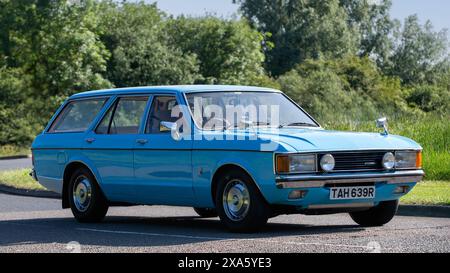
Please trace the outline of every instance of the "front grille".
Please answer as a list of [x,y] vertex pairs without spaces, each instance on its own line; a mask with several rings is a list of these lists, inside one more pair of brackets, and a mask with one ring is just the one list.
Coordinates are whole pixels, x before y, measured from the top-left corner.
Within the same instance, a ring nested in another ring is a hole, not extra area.
[[[333,171],[337,172],[342,171],[364,171],[383,170],[382,161],[383,157],[387,151],[363,151],[359,152],[331,152],[335,160],[335,167]],[[324,154],[319,154],[319,161],[321,157],[327,153],[322,153]],[[319,168],[320,170],[320,163]]]

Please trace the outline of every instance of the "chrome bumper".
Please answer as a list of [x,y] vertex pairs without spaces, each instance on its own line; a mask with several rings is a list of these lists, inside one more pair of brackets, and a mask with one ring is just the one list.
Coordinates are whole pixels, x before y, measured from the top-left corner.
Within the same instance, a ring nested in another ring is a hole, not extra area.
[[290,188],[308,188],[323,187],[327,184],[338,184],[384,182],[389,184],[410,183],[415,183],[421,181],[425,174],[423,170],[413,170],[411,171],[400,171],[385,173],[369,173],[335,174],[311,175],[302,175],[278,177],[276,179],[276,186],[281,189]]

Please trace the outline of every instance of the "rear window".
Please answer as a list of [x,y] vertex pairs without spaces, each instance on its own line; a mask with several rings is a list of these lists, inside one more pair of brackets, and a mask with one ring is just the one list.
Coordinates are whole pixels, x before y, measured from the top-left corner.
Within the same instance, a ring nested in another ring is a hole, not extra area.
[[48,132],[52,133],[71,132],[82,132],[86,130],[93,121],[100,111],[107,100],[107,98],[98,98],[94,99],[90,99],[69,102],[64,108],[55,120],[50,128]]

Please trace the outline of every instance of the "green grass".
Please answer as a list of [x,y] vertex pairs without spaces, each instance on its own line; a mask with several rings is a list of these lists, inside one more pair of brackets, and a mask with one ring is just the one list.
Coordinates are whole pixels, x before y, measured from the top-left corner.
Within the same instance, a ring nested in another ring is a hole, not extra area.
[[13,156],[22,155],[26,155],[30,154],[30,149],[27,147],[21,147],[10,145],[2,145],[4,146],[0,146],[0,157]]
[[426,181],[424,182],[420,182],[410,193],[405,196],[401,198],[401,203],[406,204],[431,205],[445,205],[450,206],[450,181]]
[[39,190],[45,190],[45,188],[43,187],[38,183],[30,176],[29,175],[30,169],[20,169],[18,170],[12,170],[4,171],[0,172],[0,184],[16,188],[16,189]]
[[[421,182],[408,194],[401,199],[402,204],[440,205],[446,205],[450,206],[450,181],[428,181],[424,182]],[[21,170],[4,171],[0,173],[0,184],[9,186],[20,189],[37,190],[46,190],[29,176],[30,169],[19,169]]]

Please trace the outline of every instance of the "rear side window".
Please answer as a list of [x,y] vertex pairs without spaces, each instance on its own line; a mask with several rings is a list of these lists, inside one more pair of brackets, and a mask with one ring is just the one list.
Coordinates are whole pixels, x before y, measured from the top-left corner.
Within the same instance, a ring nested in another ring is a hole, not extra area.
[[75,132],[82,132],[86,130],[93,121],[100,111],[107,100],[107,98],[98,98],[96,99],[92,99],[73,101],[68,103],[57,117],[48,131],[48,132],[52,133]]
[[148,97],[125,97],[118,100],[113,107],[111,107],[97,128],[96,131],[97,134],[138,134],[140,124],[148,101]]

